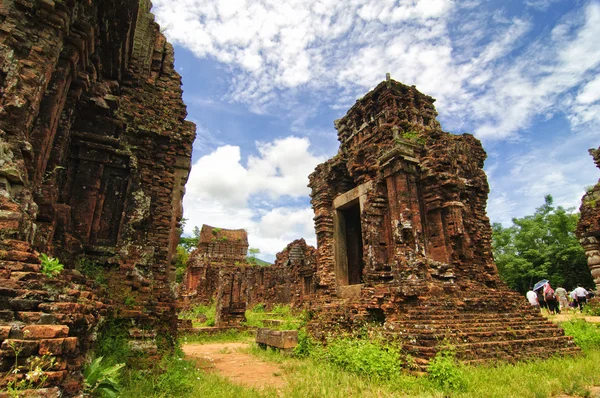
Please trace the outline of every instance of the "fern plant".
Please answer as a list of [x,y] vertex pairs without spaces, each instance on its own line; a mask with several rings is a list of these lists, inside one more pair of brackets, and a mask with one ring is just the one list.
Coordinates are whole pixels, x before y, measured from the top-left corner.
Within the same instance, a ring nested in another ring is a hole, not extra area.
[[119,378],[121,369],[126,365],[121,363],[110,366],[102,363],[104,357],[100,356],[92,361],[84,370],[84,393],[88,394],[94,397],[118,397],[120,389]]
[[52,278],[62,272],[64,268],[64,265],[60,263],[59,259],[47,256],[47,255],[42,253],[40,256],[41,264],[40,271],[48,277]]

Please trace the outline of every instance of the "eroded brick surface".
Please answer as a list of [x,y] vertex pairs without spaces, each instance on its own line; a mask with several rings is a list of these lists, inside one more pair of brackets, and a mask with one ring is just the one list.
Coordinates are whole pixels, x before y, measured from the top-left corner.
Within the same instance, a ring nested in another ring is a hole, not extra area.
[[366,325],[403,344],[405,351],[424,360],[434,355],[444,341],[454,344],[460,358],[466,361],[527,358],[533,355],[545,356],[578,351],[571,339],[564,336],[562,330],[548,322],[528,306],[526,300],[501,282],[492,256],[490,224],[485,211],[489,189],[483,166],[486,155],[479,141],[470,134],[455,135],[444,132],[437,121],[434,99],[410,87],[389,79],[357,101],[342,119],[335,122],[341,147],[335,157],[318,166],[309,178],[317,239],[317,298],[312,305],[315,316],[308,326],[313,336],[321,339]]
[[[596,286],[596,291],[600,293],[600,179],[597,184],[589,189],[583,196],[580,208],[580,219],[579,219],[576,233],[586,253],[590,270]],[[589,152],[592,156],[597,167],[600,167],[600,147],[597,149],[590,149]]]
[[[130,320],[133,327],[155,332],[140,345],[156,350],[155,336],[169,337],[177,332],[171,260],[178,241],[178,229],[182,213],[181,202],[190,164],[195,125],[184,120],[187,111],[182,101],[181,80],[173,66],[173,50],[154,21],[148,0],[127,1],[115,0],[93,2],[77,0],[65,2],[7,0],[0,7],[0,317],[2,356],[7,357],[10,341],[19,341],[30,355],[59,354],[69,358],[68,368],[49,372],[47,384],[60,385],[65,395],[77,395],[81,387],[81,365],[100,319],[109,315]],[[40,272],[39,252],[58,257],[67,269],[52,279]]]
[[277,254],[275,264],[264,267],[255,265],[245,260],[248,247],[246,230],[227,230],[204,225],[201,230],[198,248],[191,253],[186,272],[180,291],[180,304],[182,308],[187,308],[195,303],[209,304],[214,299],[217,304],[217,313],[216,322],[217,326],[235,326],[245,319],[244,310],[260,303],[269,308],[277,304],[288,304],[297,307],[309,301],[314,294],[316,286],[315,275],[316,265],[314,248],[306,244],[302,238],[291,243],[281,252]]

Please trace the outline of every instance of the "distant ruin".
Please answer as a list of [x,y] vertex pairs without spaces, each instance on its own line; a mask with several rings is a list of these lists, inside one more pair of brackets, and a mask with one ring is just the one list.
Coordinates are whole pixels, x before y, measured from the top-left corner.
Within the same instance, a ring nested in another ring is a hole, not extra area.
[[355,330],[364,325],[380,329],[389,339],[401,341],[406,352],[425,360],[434,355],[443,341],[455,344],[458,356],[464,360],[513,359],[573,352],[578,349],[569,337],[528,306],[519,294],[508,289],[498,276],[491,249],[491,228],[485,209],[489,189],[483,166],[486,155],[479,141],[470,134],[454,135],[442,131],[438,122],[433,98],[389,78],[356,102],[343,118],[335,122],[341,147],[336,156],[317,167],[309,177],[317,240],[317,298],[312,305],[316,315],[309,325],[310,332],[318,338]]
[[314,275],[316,268],[315,250],[302,239],[293,242],[277,255],[275,264],[270,266],[259,266],[248,261],[246,255],[248,248],[247,234],[245,230],[231,230],[202,225],[198,248],[191,253],[184,279],[180,289],[180,307],[187,308],[194,304],[208,304],[215,301],[217,306],[217,316],[215,322],[216,326],[234,326],[245,320],[244,313],[247,308],[261,303],[268,309],[278,304],[289,304],[294,307],[299,307],[314,294],[316,286]]
[[[596,286],[596,292],[600,293],[600,179],[597,184],[589,189],[583,196],[580,208],[580,219],[578,223],[576,233],[585,251],[589,267]],[[595,162],[596,166],[600,168],[600,147],[597,149],[590,149],[589,152]]]
[[[150,1],[70,1],[66,2],[7,0],[0,7],[0,372],[7,372],[15,365],[15,353],[10,346],[23,347],[19,360],[51,353],[58,361],[47,373],[47,386],[59,386],[63,396],[78,395],[82,387],[81,367],[101,318],[113,318],[127,324],[133,347],[154,354],[159,347],[170,348],[177,333],[174,293],[175,272],[170,261],[177,245],[182,210],[181,203],[190,164],[195,125],[184,120],[187,110],[182,100],[181,80],[173,65],[173,49],[161,33],[150,11]],[[41,273],[38,252],[58,257],[66,268],[59,277],[49,278]],[[8,378],[0,377],[5,383],[25,375],[21,372]]]

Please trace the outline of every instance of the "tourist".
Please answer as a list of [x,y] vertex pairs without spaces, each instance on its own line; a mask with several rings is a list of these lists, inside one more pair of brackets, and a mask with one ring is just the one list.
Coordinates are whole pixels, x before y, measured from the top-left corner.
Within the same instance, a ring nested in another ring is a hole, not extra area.
[[543,290],[544,298],[548,307],[548,311],[552,314],[556,314],[560,313],[560,308],[559,310],[557,298],[554,290],[549,283],[546,283],[543,288]]
[[575,290],[574,290],[569,293],[570,300],[571,298],[570,306],[572,309],[576,309],[577,307],[577,296]]
[[530,287],[530,289],[526,294],[526,296],[530,304],[535,308],[540,309],[540,305],[536,294],[532,289],[532,287]]
[[538,301],[539,305],[541,309],[546,308],[548,308],[547,304],[544,297],[543,290],[541,287],[535,291]]
[[579,305],[580,313],[581,311],[582,313],[584,304],[588,302],[587,301],[588,291],[579,285],[577,285],[577,288],[573,291],[575,294],[578,307]]
[[567,310],[569,307],[568,295],[566,289],[563,288],[562,285],[558,285],[558,287],[555,291],[555,293],[557,297],[559,302],[560,310]]

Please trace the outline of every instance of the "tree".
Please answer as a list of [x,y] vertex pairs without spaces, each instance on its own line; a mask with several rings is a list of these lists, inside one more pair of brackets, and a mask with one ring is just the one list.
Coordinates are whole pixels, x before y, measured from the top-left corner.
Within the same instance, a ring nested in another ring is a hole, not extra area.
[[587,263],[585,254],[574,233],[579,216],[571,210],[553,206],[553,199],[551,195],[546,195],[544,204],[535,211],[533,215],[512,219],[513,225],[507,228],[498,223],[493,223],[493,251],[500,276],[511,287],[523,293],[527,291],[531,285],[543,278],[548,279],[554,287],[559,284],[570,290],[578,284],[586,286],[593,286],[593,281]]
[[190,237],[180,236],[179,245],[183,247],[188,253],[194,250],[197,246],[199,241],[200,234],[200,230],[196,225],[193,230],[193,236]]
[[258,263],[256,256],[260,253],[260,249],[256,248],[249,248],[249,254],[247,259],[249,263],[256,264]]
[[179,244],[178,245],[173,260],[176,270],[176,283],[182,283],[184,274],[187,267],[187,263],[189,259],[189,253],[194,250],[197,246],[199,241],[200,233],[200,229],[196,226],[193,228],[193,237],[187,237],[181,236],[184,226],[185,228],[186,219],[182,219],[182,226],[180,232]]

